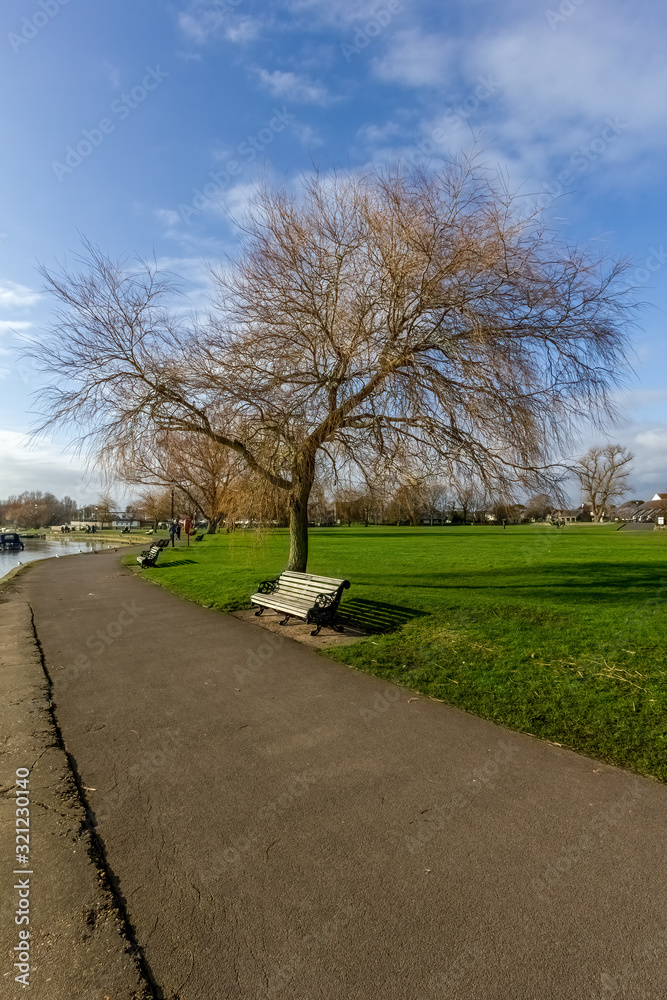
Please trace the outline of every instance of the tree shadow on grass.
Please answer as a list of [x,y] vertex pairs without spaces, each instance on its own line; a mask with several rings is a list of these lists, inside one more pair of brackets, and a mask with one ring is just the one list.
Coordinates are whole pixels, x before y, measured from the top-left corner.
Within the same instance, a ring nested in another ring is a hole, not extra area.
[[339,608],[339,618],[344,625],[355,627],[372,634],[380,634],[393,631],[415,619],[428,616],[429,612],[388,603],[358,598],[351,598],[343,601]]
[[657,561],[646,561],[554,563],[537,562],[533,565],[479,569],[458,568],[450,572],[434,571],[426,573],[408,571],[389,579],[383,574],[365,573],[363,579],[364,586],[392,584],[406,589],[433,590],[501,591],[505,594],[512,593],[519,597],[532,596],[543,591],[555,598],[580,603],[617,602],[621,595],[625,603],[643,603],[648,599],[658,597],[661,603],[667,603],[667,558],[664,564]]

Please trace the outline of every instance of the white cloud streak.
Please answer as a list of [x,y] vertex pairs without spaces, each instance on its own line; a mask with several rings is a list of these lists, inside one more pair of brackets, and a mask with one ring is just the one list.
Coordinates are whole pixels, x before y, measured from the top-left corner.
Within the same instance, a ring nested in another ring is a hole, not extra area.
[[15,307],[22,308],[32,305],[38,301],[41,295],[24,285],[10,281],[0,282],[0,308],[11,308]]
[[81,461],[64,454],[62,442],[43,441],[36,445],[31,443],[27,434],[12,430],[0,428],[0,453],[2,457],[2,498],[28,490],[50,491],[60,496],[67,494],[80,498],[96,493],[99,485],[86,473]]
[[309,103],[322,105],[328,103],[329,97],[325,88],[318,84],[312,83],[305,77],[291,72],[286,72],[279,70],[269,71],[261,68],[258,72],[259,83],[275,97],[297,103]]

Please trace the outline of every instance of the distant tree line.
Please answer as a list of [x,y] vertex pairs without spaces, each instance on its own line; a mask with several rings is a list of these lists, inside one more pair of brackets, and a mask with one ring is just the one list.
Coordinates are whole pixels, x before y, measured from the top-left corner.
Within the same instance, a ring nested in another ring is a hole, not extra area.
[[0,500],[0,523],[11,524],[31,529],[67,523],[76,517],[79,509],[75,500],[68,496],[59,499],[50,492],[44,493],[40,491],[27,491],[17,495],[13,495],[4,500]]
[[[140,487],[121,515],[112,494],[101,493],[96,503],[80,507],[69,495],[60,500],[51,493],[27,492],[0,502],[0,521],[31,529],[66,523],[77,519],[105,524],[120,516],[156,527],[173,516],[206,524],[209,532],[236,530],[240,526],[287,526],[291,518],[287,494],[251,472],[232,451],[197,434],[159,435],[124,457],[115,478],[125,491],[129,486]],[[316,477],[308,503],[308,524],[372,524],[513,523],[543,521],[563,512],[563,496],[540,492],[519,503],[514,495],[493,493],[482,481],[467,478],[443,480],[436,469],[412,461],[410,471],[401,473],[369,461],[362,477],[343,483],[331,475]],[[592,520],[598,521],[612,512],[612,502],[627,493],[632,455],[618,444],[592,448],[571,467]]]

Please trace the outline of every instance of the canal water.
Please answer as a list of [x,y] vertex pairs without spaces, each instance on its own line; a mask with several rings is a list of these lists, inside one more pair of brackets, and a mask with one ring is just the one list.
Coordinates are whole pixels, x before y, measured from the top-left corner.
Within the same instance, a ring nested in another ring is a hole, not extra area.
[[63,537],[40,539],[22,539],[25,547],[23,551],[4,550],[0,549],[0,580],[16,566],[40,559],[58,556],[62,556],[95,550],[103,551],[109,548],[118,547],[107,542],[94,540],[88,536],[86,538],[74,539]]

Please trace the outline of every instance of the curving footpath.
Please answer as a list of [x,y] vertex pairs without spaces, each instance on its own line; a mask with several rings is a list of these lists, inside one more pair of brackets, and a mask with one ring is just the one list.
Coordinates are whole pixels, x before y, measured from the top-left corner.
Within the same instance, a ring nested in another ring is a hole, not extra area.
[[[171,1000],[545,1000],[664,996],[667,990],[667,886],[664,841],[667,787],[506,729],[342,666],[293,641],[187,602],[134,576],[111,554],[72,557],[37,564],[13,581],[11,598],[0,610],[30,608],[44,668],[52,682],[53,722],[63,741],[54,747],[69,766],[71,806],[88,816],[89,852],[80,854],[106,894],[99,904],[73,896],[91,887],[68,876],[71,855],[60,866],[61,909],[70,915],[57,926],[39,916],[40,881],[35,882],[34,930],[42,949],[31,973],[32,1000],[149,996]],[[80,987],[45,982],[50,960],[70,933],[70,958],[81,967]],[[107,969],[87,950],[92,939],[106,949]],[[84,932],[91,910],[112,916]],[[34,810],[35,839],[49,812]]]

